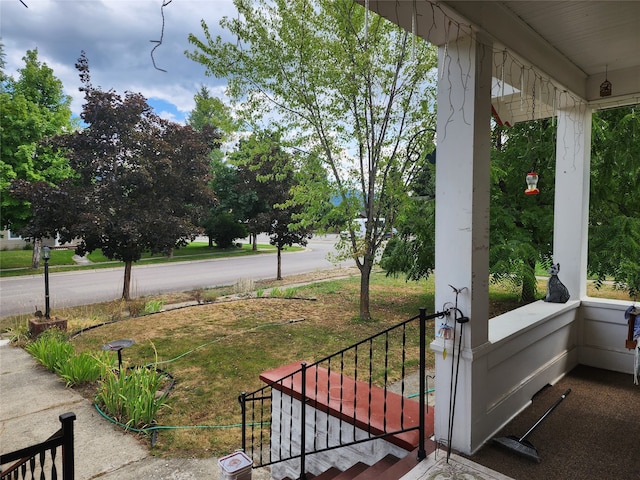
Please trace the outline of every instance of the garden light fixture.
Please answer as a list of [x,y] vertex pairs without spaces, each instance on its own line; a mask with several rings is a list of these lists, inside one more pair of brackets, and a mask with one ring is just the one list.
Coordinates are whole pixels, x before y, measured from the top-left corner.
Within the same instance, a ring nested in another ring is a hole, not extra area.
[[50,310],[49,287],[49,273],[48,264],[50,257],[50,247],[44,246],[42,249],[42,256],[44,260],[44,268],[45,290],[45,318],[50,320]]

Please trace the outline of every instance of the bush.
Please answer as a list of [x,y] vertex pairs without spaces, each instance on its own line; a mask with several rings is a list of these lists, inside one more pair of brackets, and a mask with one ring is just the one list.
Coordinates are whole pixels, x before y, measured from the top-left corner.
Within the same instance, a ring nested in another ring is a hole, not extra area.
[[75,352],[72,344],[68,343],[64,337],[64,333],[59,330],[54,328],[43,332],[35,341],[28,344],[25,349],[39,361],[43,365],[52,372],[56,372],[59,366],[69,361]]
[[66,382],[67,387],[88,383],[96,382],[101,378],[103,370],[107,369],[112,370],[115,364],[115,358],[107,352],[102,352],[98,355],[94,355],[87,352],[82,353],[71,357],[65,362],[58,365],[57,372]]
[[144,312],[145,314],[149,314],[156,313],[161,311],[164,305],[164,301],[162,300],[151,300],[147,302],[146,301],[144,308]]
[[153,423],[158,410],[166,404],[162,402],[164,396],[157,398],[157,394],[163,383],[164,377],[154,370],[144,367],[135,367],[118,372],[110,369],[103,372],[103,378],[99,383],[96,399],[100,406],[117,421],[131,428],[143,428]]
[[206,227],[207,234],[211,237],[219,248],[230,248],[233,244],[234,240],[241,238],[245,238],[248,234],[245,226],[237,221],[231,214],[224,212],[208,220]]

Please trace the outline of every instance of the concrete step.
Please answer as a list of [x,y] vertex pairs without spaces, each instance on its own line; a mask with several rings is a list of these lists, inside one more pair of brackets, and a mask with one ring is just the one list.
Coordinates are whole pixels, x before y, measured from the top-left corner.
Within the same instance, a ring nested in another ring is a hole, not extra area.
[[[376,480],[395,480],[399,479],[418,465],[417,456],[417,448],[407,455],[379,474],[376,478]],[[432,449],[427,448],[427,455],[431,453]]]
[[[338,475],[342,473],[343,472],[339,469],[335,467],[331,467],[330,469],[326,471],[315,477],[314,476],[314,480],[332,480]],[[308,474],[307,478],[310,478]]]
[[359,462],[354,465],[348,469],[334,477],[333,476],[333,480],[352,480],[370,467],[366,463]]
[[368,468],[357,476],[352,479],[355,480],[367,480],[375,478],[377,479],[381,474],[395,464],[401,459],[391,454],[389,454]]

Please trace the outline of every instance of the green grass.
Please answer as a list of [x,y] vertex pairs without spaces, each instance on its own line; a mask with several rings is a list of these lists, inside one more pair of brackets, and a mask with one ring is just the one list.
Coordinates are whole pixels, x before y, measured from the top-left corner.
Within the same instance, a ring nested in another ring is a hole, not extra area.
[[[0,270],[13,269],[17,268],[22,269],[30,269],[31,265],[33,250],[5,250],[0,252]],[[71,250],[60,250],[56,249],[51,251],[51,258],[49,261],[49,266],[52,267],[70,265],[76,265],[72,258],[75,253]],[[41,271],[44,264],[44,261],[41,261]]]
[[[201,260],[215,258],[252,255],[277,251],[274,246],[266,244],[260,244],[257,251],[253,251],[251,245],[243,244],[240,248],[234,247],[226,249],[220,249],[216,247],[209,247],[206,242],[193,242],[183,248],[175,249],[172,257],[145,253],[140,261],[146,264],[153,263],[166,263],[190,260]],[[60,249],[54,249],[51,253],[51,258],[49,262],[50,271],[54,272],[118,267],[125,265],[120,261],[110,260],[104,256],[99,249],[86,256],[93,263],[89,265],[77,265],[73,258],[75,254],[74,250]],[[31,268],[32,250],[5,250],[0,252],[0,277],[41,274],[45,263],[41,261],[40,268],[35,270]],[[289,251],[301,250],[301,247],[289,247]]]

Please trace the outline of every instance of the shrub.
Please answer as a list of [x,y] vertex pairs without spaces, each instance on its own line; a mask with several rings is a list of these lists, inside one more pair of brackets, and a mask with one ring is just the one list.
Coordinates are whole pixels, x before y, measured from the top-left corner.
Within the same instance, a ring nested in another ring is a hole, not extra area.
[[64,333],[59,330],[54,328],[43,332],[35,341],[28,344],[25,348],[32,355],[43,365],[52,372],[56,372],[59,365],[67,363],[74,353],[74,349],[72,344],[68,343],[64,337]]
[[230,214],[226,212],[223,212],[213,216],[209,219],[205,228],[208,234],[214,241],[219,248],[228,248],[233,246],[234,240],[241,238],[245,238],[248,234],[246,227],[240,223]]
[[151,300],[147,302],[146,301],[144,308],[144,312],[147,314],[156,313],[161,311],[164,305],[164,301],[162,300]]
[[115,362],[114,357],[107,352],[101,352],[97,356],[87,352],[82,353],[71,357],[65,362],[57,365],[57,373],[65,380],[68,387],[97,381],[101,378],[104,368],[113,369]]
[[287,288],[284,293],[285,298],[293,298],[296,296],[298,289],[297,287],[289,287],[291,288]]
[[277,287],[275,287],[271,289],[270,294],[271,297],[281,297],[284,295],[283,291],[279,288]]
[[153,423],[158,410],[165,405],[163,396],[157,397],[157,393],[164,381],[164,377],[154,370],[144,367],[135,367],[118,372],[110,369],[103,372],[103,378],[99,383],[96,401],[117,421],[131,428],[143,428]]

